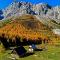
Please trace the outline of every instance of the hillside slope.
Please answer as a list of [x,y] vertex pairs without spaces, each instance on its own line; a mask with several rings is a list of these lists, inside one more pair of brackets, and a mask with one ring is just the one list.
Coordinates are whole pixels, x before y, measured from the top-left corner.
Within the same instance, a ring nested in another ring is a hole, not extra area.
[[45,39],[54,40],[58,39],[59,41],[60,38],[54,34],[53,33],[49,28],[50,27],[45,26],[44,24],[37,20],[35,16],[31,15],[23,15],[21,16],[16,18],[12,20],[8,23],[6,23],[6,25],[0,28],[0,35],[3,33],[5,33],[7,37],[8,35],[11,39],[12,38],[18,35],[19,36],[23,38],[32,39],[32,40],[35,39],[41,38],[43,41]]
[[60,29],[60,24],[58,24],[55,20],[48,18],[43,17],[38,15],[35,15],[35,16],[40,22],[49,27],[52,29]]

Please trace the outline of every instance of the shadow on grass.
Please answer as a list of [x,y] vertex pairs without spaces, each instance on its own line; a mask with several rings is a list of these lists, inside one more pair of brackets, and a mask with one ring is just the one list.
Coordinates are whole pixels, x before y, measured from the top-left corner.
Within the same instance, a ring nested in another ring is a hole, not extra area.
[[43,51],[43,49],[35,49],[35,51]]
[[18,56],[21,58],[27,57],[33,55],[35,53],[27,53],[22,56]]

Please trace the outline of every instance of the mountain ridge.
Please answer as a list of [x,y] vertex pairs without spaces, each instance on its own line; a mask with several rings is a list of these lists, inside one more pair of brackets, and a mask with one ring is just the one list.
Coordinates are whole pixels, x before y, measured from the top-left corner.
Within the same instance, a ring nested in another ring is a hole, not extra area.
[[54,20],[58,23],[60,23],[60,7],[59,6],[53,7],[49,6],[48,4],[44,3],[33,4],[29,2],[12,2],[9,6],[2,10],[3,12],[4,19],[11,17],[14,17],[15,15],[15,17],[25,14],[38,15],[45,17],[44,16],[46,17],[44,18],[49,18]]
[[[47,10],[51,8],[48,4],[39,3],[39,4],[34,5],[30,3],[26,2],[14,2],[10,4],[7,8],[3,10],[3,14],[5,17],[6,18],[10,16],[16,15],[17,17],[17,15],[26,14],[31,14],[36,15],[34,14],[39,15],[40,15],[40,10],[42,14],[46,14]],[[42,11],[43,9],[43,13]]]

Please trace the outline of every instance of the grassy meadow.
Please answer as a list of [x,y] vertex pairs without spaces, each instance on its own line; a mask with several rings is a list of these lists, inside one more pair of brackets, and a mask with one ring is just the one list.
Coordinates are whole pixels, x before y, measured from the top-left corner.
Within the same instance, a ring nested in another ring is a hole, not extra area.
[[[16,59],[19,60],[34,60],[32,59],[37,60],[60,60],[60,46],[57,46],[49,45],[45,47],[47,47],[47,49],[46,50],[40,51],[34,51],[36,52],[32,55],[25,57],[21,58],[17,57],[17,56],[16,54]],[[0,60],[12,60],[12,59],[8,57],[11,57],[11,54],[8,54],[12,51],[10,50],[6,50],[8,51],[4,51],[0,53]],[[25,46],[26,50],[28,50],[28,46]],[[39,44],[39,46],[40,46],[40,45]]]

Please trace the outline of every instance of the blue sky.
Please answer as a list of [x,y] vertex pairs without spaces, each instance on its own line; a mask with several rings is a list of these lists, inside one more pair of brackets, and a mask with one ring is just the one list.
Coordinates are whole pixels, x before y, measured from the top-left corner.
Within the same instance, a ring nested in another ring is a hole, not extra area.
[[[52,6],[60,5],[60,0],[17,0],[19,1],[23,1],[30,2],[34,4],[41,3],[41,2],[46,3],[47,3]],[[12,2],[14,1],[12,0],[0,0],[0,9],[2,9],[6,7]]]

